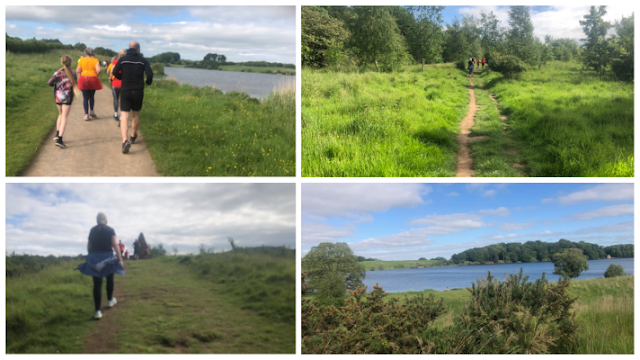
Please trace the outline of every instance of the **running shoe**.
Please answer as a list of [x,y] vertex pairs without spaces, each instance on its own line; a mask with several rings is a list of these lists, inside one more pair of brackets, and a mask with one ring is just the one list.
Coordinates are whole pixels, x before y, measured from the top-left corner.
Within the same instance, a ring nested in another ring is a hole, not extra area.
[[101,310],[96,310],[98,311],[95,311],[93,318],[97,320],[102,318],[102,315]]
[[84,118],[85,121],[89,121],[89,115],[85,115]]
[[97,116],[94,112],[90,112],[90,116],[96,118],[97,118]]
[[114,116],[114,120],[119,121],[119,118],[117,114],[114,114],[113,118]]
[[127,140],[125,140],[122,146],[122,152],[123,154],[127,154],[129,151],[129,147],[130,149],[131,143]]
[[137,133],[134,137],[133,134],[130,138],[131,145],[132,144],[134,144],[136,140],[137,136]]
[[120,119],[118,119],[118,127],[120,127],[120,123],[121,125],[120,120]]
[[108,301],[107,306],[110,308],[116,305],[117,303],[117,301],[115,297],[112,298],[112,299]]
[[59,138],[59,135],[55,135],[54,137],[54,141],[57,142]]
[[55,144],[57,146],[62,148],[66,148],[66,146],[61,138],[58,138]]

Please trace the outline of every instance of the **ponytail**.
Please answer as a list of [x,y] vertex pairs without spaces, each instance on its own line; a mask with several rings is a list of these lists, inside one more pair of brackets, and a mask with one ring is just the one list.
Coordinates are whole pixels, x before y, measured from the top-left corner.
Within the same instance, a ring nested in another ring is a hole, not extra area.
[[69,66],[70,66],[72,61],[71,57],[67,55],[63,55],[61,59],[61,63],[63,66],[63,68],[59,70],[64,70],[65,73],[67,77],[72,84],[73,91],[76,96],[78,97],[80,96],[80,92],[77,86],[76,79],[73,75],[71,71]]

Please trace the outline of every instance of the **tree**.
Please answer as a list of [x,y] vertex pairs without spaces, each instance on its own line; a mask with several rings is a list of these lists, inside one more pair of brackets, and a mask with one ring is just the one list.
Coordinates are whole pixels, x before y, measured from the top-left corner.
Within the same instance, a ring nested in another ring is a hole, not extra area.
[[495,52],[503,52],[505,32],[504,29],[500,26],[500,22],[492,11],[488,14],[482,11],[481,11],[480,16],[480,33],[481,43],[484,53]]
[[534,27],[530,15],[530,8],[527,6],[512,6],[508,14],[510,27],[507,34],[508,53],[517,57],[528,65],[537,65],[539,56],[536,48],[535,39],[533,33]]
[[420,261],[423,260],[428,260],[424,257],[420,257],[418,260]]
[[326,9],[319,7],[302,6],[301,11],[301,50],[302,64],[306,66],[319,67],[327,66],[342,60],[343,48],[343,42],[348,36],[348,32],[345,28],[343,21],[335,18],[331,17]]
[[590,268],[587,261],[587,257],[583,255],[583,251],[576,248],[569,248],[571,249],[566,249],[561,253],[554,254],[552,258],[554,265],[554,274],[558,274],[565,278],[575,278],[580,276],[581,272]]
[[612,48],[606,36],[607,32],[612,24],[603,20],[603,16],[607,14],[606,6],[599,6],[596,10],[596,6],[591,6],[589,14],[583,16],[584,20],[580,20],[580,25],[583,26],[583,31],[586,35],[586,39],[581,39],[584,41],[583,45],[584,51],[583,62],[586,66],[591,67],[602,77],[604,73],[606,65],[610,62]]
[[[346,289],[354,290],[357,286],[364,286],[362,281],[366,275],[364,266],[358,262],[356,257],[346,243],[330,243],[326,242],[313,247],[306,255],[301,262],[309,280],[309,288],[319,292],[323,289],[333,292],[338,288],[342,288],[341,284],[326,284],[327,279],[334,281],[339,279]],[[342,295],[346,295],[343,291]]]
[[388,8],[383,6],[362,6],[354,8],[355,17],[350,23],[350,28],[352,35],[350,39],[350,45],[358,59],[361,65],[374,63],[377,71],[380,71],[380,64],[386,68],[392,70],[395,64],[401,63],[406,56],[405,47],[405,39],[400,33],[399,29],[395,20],[389,12]]
[[607,278],[622,276],[625,276],[624,268],[619,264],[610,264],[606,271],[605,270],[604,277]]
[[83,51],[86,49],[86,45],[83,43],[82,43],[79,42],[74,45],[73,44],[73,48],[78,50]]
[[634,77],[634,13],[629,17],[624,17],[615,23],[616,35],[613,39],[612,43],[613,49],[613,58],[611,64],[612,71],[614,72],[618,79],[625,81],[633,81]]
[[410,51],[416,61],[421,62],[423,72],[425,62],[430,63],[436,63],[441,61],[442,48],[444,40],[444,34],[442,30],[442,11],[445,6],[409,6],[409,10],[416,20],[416,27],[412,34],[410,44]]

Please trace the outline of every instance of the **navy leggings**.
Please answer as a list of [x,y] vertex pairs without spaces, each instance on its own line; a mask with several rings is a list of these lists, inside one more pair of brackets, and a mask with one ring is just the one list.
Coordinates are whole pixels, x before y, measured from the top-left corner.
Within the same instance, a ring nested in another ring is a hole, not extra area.
[[[94,302],[95,306],[95,310],[97,311],[101,309],[101,297],[102,291],[101,293],[102,283],[102,277],[93,277],[94,286],[93,291]],[[112,299],[113,292],[114,288],[114,273],[106,277],[107,281],[106,288],[107,286],[107,298],[108,300]]]
[[94,99],[95,91],[97,90],[82,90],[83,98],[83,103],[85,114],[89,114],[89,106],[91,110],[92,113],[93,111],[95,101]]

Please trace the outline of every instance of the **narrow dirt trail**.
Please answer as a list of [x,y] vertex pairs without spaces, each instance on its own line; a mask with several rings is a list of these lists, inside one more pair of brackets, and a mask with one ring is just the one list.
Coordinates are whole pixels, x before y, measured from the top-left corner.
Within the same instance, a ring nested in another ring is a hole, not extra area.
[[[82,96],[75,98],[70,110],[65,133],[63,139],[68,148],[63,149],[56,146],[54,142],[55,128],[46,138],[31,163],[21,175],[26,176],[158,176],[154,163],[145,144],[143,134],[139,132],[136,142],[132,145],[128,154],[122,154],[121,147],[122,142],[120,129],[113,117],[113,100],[110,87],[103,84],[103,90],[96,91],[94,111],[99,117],[88,121],[83,121],[84,113]],[[144,129],[143,122],[140,129]],[[143,105],[142,114],[145,110]]]
[[456,160],[456,177],[470,177],[476,172],[472,168],[473,160],[470,155],[469,143],[479,138],[469,138],[470,130],[475,123],[474,119],[477,108],[474,89],[475,85],[470,77],[470,84],[469,88],[470,100],[468,107],[468,111],[461,123],[461,132],[456,136],[459,147],[459,149]]

